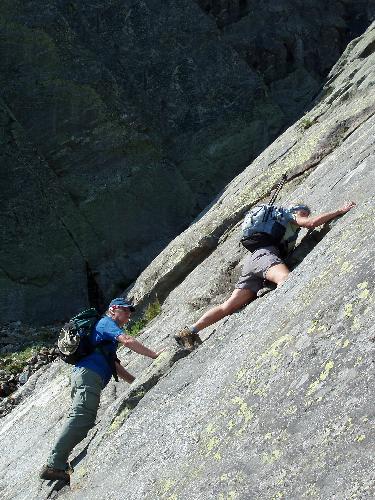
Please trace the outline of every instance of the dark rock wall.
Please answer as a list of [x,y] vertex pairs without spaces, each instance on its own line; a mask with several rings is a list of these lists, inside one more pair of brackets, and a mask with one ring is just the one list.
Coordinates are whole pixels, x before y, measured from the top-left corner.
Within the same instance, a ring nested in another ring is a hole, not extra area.
[[311,102],[322,82],[350,40],[362,33],[374,18],[375,12],[375,2],[366,0],[355,2],[337,0],[329,2],[317,2],[313,0],[296,0],[287,2],[283,0],[268,0],[261,2],[246,0],[196,0],[202,10],[215,20],[224,40],[234,49],[250,68],[258,73],[264,85],[264,90],[280,107],[287,123],[297,118],[303,109]]
[[[286,125],[304,110],[319,90],[322,79],[339,56],[348,38],[365,27],[372,15],[372,2],[333,2],[327,10],[326,2],[251,2],[229,2],[197,4],[193,1],[109,1],[82,2],[50,0],[46,2],[6,0],[0,6],[0,94],[2,98],[1,156],[2,194],[3,204],[1,234],[4,244],[0,253],[0,285],[2,319],[45,322],[66,317],[89,302],[99,306],[130,283],[175,234],[182,230],[223,186],[269,144]],[[223,9],[231,13],[228,19],[220,24]]]

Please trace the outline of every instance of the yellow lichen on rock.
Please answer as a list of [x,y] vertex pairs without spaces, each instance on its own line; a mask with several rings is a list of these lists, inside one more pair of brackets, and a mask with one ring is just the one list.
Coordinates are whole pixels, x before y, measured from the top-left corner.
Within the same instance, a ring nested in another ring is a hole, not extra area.
[[320,375],[320,380],[323,381],[327,378],[330,372],[334,366],[334,362],[332,361],[328,361],[325,366],[324,370],[323,371]]
[[356,315],[353,319],[353,324],[352,322],[351,330],[355,331],[359,330],[361,326],[361,322],[359,317],[357,316]]
[[118,430],[123,424],[129,415],[131,411],[132,410],[126,407],[113,419],[113,420],[109,428],[109,432],[113,432]]
[[262,456],[262,462],[264,463],[271,464],[280,459],[282,455],[282,451],[278,449],[276,449],[268,453],[264,453]]
[[323,371],[321,372],[319,376],[315,381],[310,384],[306,394],[306,397],[308,397],[315,393],[318,388],[319,387],[321,382],[325,381],[328,377],[330,373],[330,372],[334,366],[334,362],[331,360],[326,363],[326,364]]
[[353,304],[351,303],[344,305],[344,315],[349,318],[352,317],[353,311]]
[[342,265],[341,266],[341,270],[340,268],[341,273],[347,273],[351,271],[352,271],[353,267],[353,263],[352,265],[349,261],[344,261]]
[[268,349],[263,353],[260,355],[256,361],[256,367],[259,368],[267,361],[271,358],[279,358],[281,355],[279,348],[284,344],[285,344],[289,343],[292,338],[289,334],[286,334],[278,339],[274,342],[272,344],[269,349]]
[[[159,490],[161,494],[161,498],[165,499],[166,498],[170,499],[172,498],[169,494],[171,489],[176,485],[176,481],[168,478],[169,479],[164,479],[159,481]],[[177,496],[173,495],[173,497],[177,499]]]
[[287,416],[289,416],[295,414],[297,412],[298,408],[296,405],[291,405],[284,411],[284,415]]
[[364,438],[367,437],[363,434],[362,434],[358,436],[357,436],[355,440],[358,442],[361,442],[366,439]]
[[206,444],[207,455],[209,455],[218,445],[220,441],[218,437],[214,436],[215,437],[210,438]]

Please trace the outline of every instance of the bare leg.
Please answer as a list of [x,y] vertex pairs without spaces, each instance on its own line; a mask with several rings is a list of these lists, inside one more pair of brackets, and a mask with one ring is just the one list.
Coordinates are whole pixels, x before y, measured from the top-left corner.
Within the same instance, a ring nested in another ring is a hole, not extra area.
[[287,279],[290,272],[286,265],[281,263],[270,267],[266,274],[266,278],[267,280],[277,284],[277,286],[281,286],[286,280]]
[[229,299],[227,299],[224,303],[214,307],[208,311],[193,325],[196,329],[196,331],[199,331],[214,323],[215,323],[224,317],[231,314],[239,309],[243,306],[256,298],[256,294],[252,291],[248,289],[235,289]]

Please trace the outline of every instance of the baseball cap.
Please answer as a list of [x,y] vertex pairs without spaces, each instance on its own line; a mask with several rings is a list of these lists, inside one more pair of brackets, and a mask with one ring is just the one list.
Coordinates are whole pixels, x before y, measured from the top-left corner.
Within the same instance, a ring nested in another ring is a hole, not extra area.
[[131,302],[127,300],[122,297],[119,297],[114,299],[110,302],[109,307],[117,307],[128,308],[133,312],[135,311],[135,307],[134,306]]
[[302,204],[298,204],[291,207],[290,208],[291,211],[294,212],[301,210],[303,210],[309,213],[310,215],[311,211],[310,209],[306,204],[300,203]]

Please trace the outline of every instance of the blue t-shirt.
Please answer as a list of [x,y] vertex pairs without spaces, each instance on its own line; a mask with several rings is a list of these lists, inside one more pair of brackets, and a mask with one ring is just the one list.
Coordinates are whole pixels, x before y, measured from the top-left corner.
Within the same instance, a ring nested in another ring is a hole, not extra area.
[[[96,325],[90,337],[90,341],[94,346],[103,341],[111,341],[103,346],[106,352],[113,354],[115,354],[117,349],[118,343],[117,339],[119,335],[123,334],[124,330],[118,326],[114,320],[107,316],[104,316]],[[107,385],[112,375],[112,371],[108,362],[102,353],[97,350],[91,354],[83,358],[76,363],[74,367],[84,367],[92,370],[100,375],[103,381],[103,387]]]

